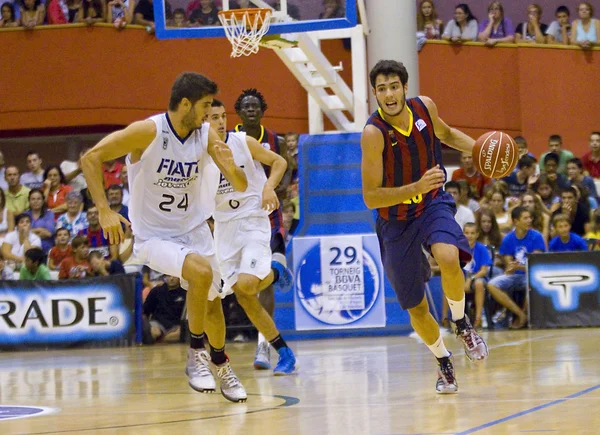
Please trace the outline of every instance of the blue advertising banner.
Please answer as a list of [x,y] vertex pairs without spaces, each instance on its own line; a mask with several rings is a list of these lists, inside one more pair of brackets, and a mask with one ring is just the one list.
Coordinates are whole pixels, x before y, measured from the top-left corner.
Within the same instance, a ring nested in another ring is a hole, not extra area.
[[600,326],[600,250],[591,252],[577,252],[533,254],[528,257],[528,263],[530,326],[540,328],[570,327],[577,326]]
[[295,279],[295,314],[296,330],[319,330],[385,327],[386,323],[383,269],[381,262],[378,240],[375,234],[357,234],[316,237],[294,237],[293,252]]
[[132,345],[136,340],[136,323],[135,319],[136,295],[136,274],[76,280],[46,281],[0,281],[0,348],[57,347],[108,345],[119,346]]

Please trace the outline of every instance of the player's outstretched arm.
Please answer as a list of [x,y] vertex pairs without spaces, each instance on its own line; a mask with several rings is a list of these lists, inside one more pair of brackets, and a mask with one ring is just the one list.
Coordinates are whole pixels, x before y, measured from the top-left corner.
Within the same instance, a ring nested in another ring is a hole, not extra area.
[[208,148],[208,152],[211,157],[223,175],[230,183],[234,190],[244,192],[247,188],[248,184],[246,175],[242,168],[239,167],[235,164],[231,150],[225,143],[221,141],[216,131],[211,127],[209,131]]
[[247,144],[253,159],[271,168],[270,175],[263,189],[263,200],[262,207],[268,211],[277,209],[279,206],[279,200],[275,190],[280,183],[286,172],[288,165],[284,157],[264,148],[257,140],[249,136],[246,136]]
[[442,186],[445,178],[444,172],[437,166],[426,171],[418,182],[398,187],[382,187],[383,173],[384,169],[382,155],[384,144],[383,136],[377,128],[368,124],[363,131],[361,138],[362,159],[361,164],[363,198],[368,208],[373,209],[393,206],[410,200],[420,194],[425,194]]
[[439,116],[437,107],[433,101],[428,97],[424,96],[420,96],[420,98],[426,106],[432,119],[436,136],[444,143],[451,147],[463,152],[471,153],[475,142],[474,139],[457,129],[449,127]]
[[122,216],[110,210],[105,191],[102,164],[131,153],[133,158],[137,155],[137,159],[153,140],[156,134],[156,124],[152,121],[146,120],[132,123],[124,129],[110,134],[104,138],[81,158],[81,168],[86,180],[88,188],[99,213],[100,224],[104,230],[104,234],[111,244],[120,243],[124,238],[121,222],[129,223]]

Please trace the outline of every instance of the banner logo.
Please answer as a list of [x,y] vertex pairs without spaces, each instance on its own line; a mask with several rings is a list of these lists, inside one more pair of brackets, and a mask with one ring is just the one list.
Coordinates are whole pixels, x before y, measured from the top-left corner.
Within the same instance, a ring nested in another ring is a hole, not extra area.
[[581,293],[596,292],[598,287],[597,271],[595,267],[586,265],[568,266],[561,266],[559,270],[552,270],[550,265],[535,265],[530,268],[531,279],[537,290],[540,294],[551,297],[554,307],[558,311],[572,311],[578,308],[579,304],[579,297]]

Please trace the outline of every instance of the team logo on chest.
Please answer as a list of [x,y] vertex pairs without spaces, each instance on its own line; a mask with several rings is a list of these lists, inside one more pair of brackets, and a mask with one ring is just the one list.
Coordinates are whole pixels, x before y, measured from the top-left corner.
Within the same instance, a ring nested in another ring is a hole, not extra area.
[[183,189],[188,187],[191,183],[197,179],[199,174],[198,161],[184,162],[174,160],[166,158],[162,158],[157,169],[157,173],[159,178],[155,185],[168,188],[179,188]]

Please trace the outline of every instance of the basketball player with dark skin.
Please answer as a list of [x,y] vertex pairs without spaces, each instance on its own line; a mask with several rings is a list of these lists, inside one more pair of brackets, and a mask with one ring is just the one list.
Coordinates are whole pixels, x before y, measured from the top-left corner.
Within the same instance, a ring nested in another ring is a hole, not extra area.
[[370,82],[379,107],[368,120],[361,137],[363,198],[367,206],[378,211],[377,230],[385,272],[396,293],[402,308],[408,310],[413,328],[437,358],[439,367],[436,393],[449,394],[458,392],[451,354],[444,345],[437,322],[430,313],[425,293],[425,282],[429,279],[430,271],[423,247],[432,254],[440,268],[444,293],[450,306],[457,336],[462,340],[467,357],[471,360],[482,360],[488,356],[487,345],[474,329],[464,312],[465,298],[464,290],[465,280],[461,266],[470,260],[469,245],[454,217],[456,207],[452,198],[441,190],[446,178],[441,159],[441,142],[463,152],[472,153],[474,140],[458,130],[450,127],[439,117],[436,105],[429,97],[405,98],[408,87],[408,73],[402,63],[391,60],[382,60],[370,71]]
[[[280,155],[288,162],[287,148],[285,140],[277,136],[277,134],[261,125],[261,121],[267,108],[266,102],[262,94],[257,89],[245,89],[235,102],[235,109],[242,122],[235,127],[235,131],[245,131],[247,135],[254,138],[266,148]],[[270,216],[272,229],[271,247],[274,255],[273,259],[285,265],[285,240],[283,232],[282,212],[281,208],[272,212]],[[259,333],[259,344],[254,365],[256,369],[270,369],[268,341]],[[272,318],[275,307],[274,284],[259,292],[259,299],[262,305]],[[275,191],[281,203],[286,198],[287,188],[291,180],[291,170],[289,164],[285,174]]]

